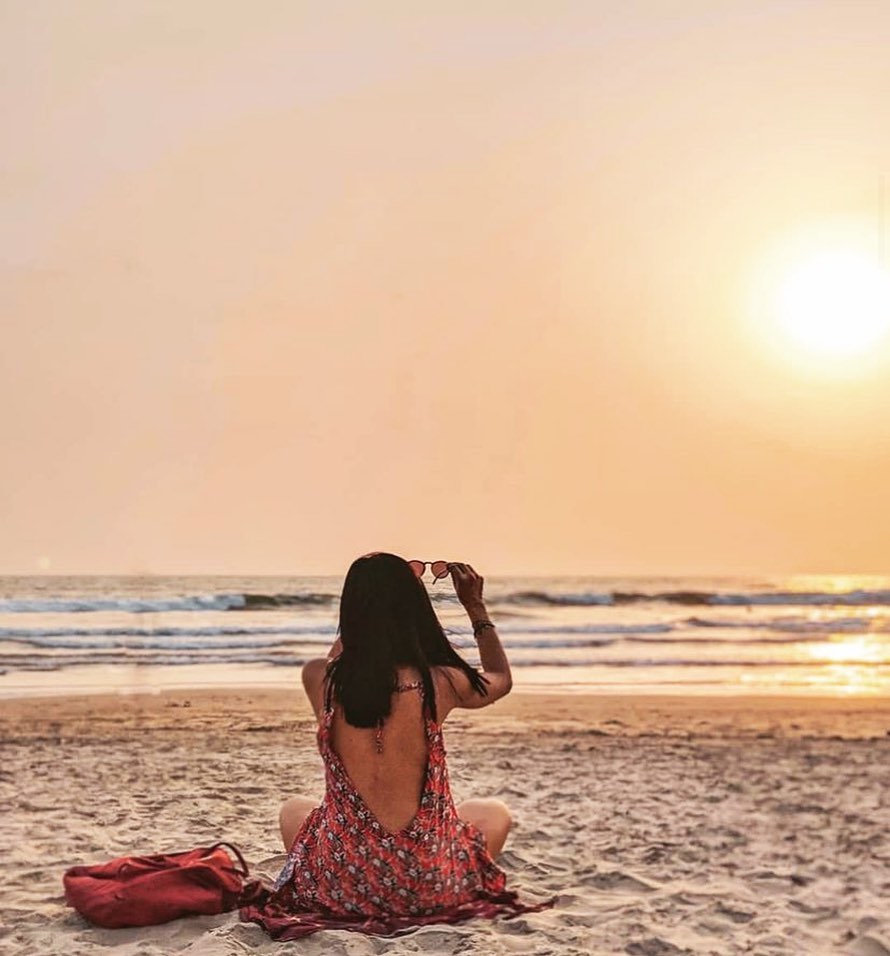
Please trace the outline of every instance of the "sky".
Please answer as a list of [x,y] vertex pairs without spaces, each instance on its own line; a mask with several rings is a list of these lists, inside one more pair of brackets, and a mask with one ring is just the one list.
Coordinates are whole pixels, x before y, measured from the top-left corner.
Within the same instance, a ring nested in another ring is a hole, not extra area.
[[359,553],[387,549],[411,558],[466,560],[484,574],[698,575],[890,572],[890,343],[857,358],[811,360],[766,320],[782,273],[802,249],[822,250],[839,241],[879,255],[882,177],[890,173],[890,3],[715,0],[308,3],[2,0],[0,291],[0,574],[341,573]]

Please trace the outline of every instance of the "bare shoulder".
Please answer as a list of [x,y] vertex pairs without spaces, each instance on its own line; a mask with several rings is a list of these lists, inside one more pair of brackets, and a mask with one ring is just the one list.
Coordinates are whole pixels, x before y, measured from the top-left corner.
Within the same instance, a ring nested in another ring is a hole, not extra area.
[[313,686],[320,685],[324,678],[327,664],[327,660],[323,658],[317,658],[309,661],[304,664],[302,670],[302,681],[307,691]]
[[323,708],[324,688],[324,680],[328,662],[323,657],[306,662],[303,666],[301,675],[304,689],[317,717],[321,714]]

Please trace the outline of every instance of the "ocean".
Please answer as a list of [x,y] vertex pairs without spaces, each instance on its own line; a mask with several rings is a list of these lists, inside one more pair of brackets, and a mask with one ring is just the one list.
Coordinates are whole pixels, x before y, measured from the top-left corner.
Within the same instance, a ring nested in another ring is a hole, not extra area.
[[[524,690],[609,693],[762,694],[886,694],[890,688],[890,577],[694,578],[558,577],[486,577],[486,600],[513,665],[515,686]],[[341,577],[75,577],[23,576],[0,578],[0,696],[106,691],[131,693],[168,687],[299,686],[299,667],[308,659],[324,655],[335,637]],[[478,661],[468,622],[449,581],[428,585],[435,608],[452,640],[473,663]]]

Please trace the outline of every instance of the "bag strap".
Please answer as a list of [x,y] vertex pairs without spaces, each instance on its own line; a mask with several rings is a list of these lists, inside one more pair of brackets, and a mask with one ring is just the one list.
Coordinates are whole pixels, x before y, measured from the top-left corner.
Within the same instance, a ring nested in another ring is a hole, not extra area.
[[230,843],[221,841],[207,848],[208,855],[221,846],[229,850],[236,858],[241,867],[240,873],[244,877],[249,876],[249,868],[240,850],[234,845]]

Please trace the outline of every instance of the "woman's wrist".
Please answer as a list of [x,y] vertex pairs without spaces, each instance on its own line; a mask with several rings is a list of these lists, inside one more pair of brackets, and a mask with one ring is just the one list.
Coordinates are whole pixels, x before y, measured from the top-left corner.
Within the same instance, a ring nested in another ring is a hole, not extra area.
[[465,609],[471,621],[473,622],[479,619],[487,618],[488,612],[483,601],[478,601],[473,603],[465,605]]
[[484,634],[490,633],[496,633],[495,626],[493,622],[487,619],[482,618],[478,618],[473,620],[472,624],[474,636],[477,640]]

